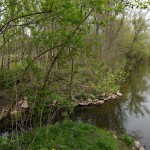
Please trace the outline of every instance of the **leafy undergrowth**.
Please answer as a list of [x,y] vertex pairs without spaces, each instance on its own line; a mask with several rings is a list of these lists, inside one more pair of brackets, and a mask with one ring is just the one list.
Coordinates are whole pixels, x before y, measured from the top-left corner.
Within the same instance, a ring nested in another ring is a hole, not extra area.
[[4,139],[6,138],[1,138],[0,143],[0,149],[5,150],[57,150],[107,150],[129,150],[130,148],[114,137],[112,133],[102,129],[96,128],[95,126],[87,124],[71,122],[72,121],[65,121],[67,122],[59,123],[54,125],[43,127],[39,129],[33,130],[16,139],[12,140]]

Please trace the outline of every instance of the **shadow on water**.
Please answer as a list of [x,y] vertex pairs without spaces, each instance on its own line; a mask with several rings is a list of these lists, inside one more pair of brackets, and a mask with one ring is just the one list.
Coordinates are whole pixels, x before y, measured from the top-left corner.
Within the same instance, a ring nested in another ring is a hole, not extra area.
[[88,108],[83,108],[75,110],[75,113],[73,117],[72,115],[73,120],[77,120],[78,121],[90,123],[95,125],[99,127],[106,128],[112,130],[118,130],[120,131],[124,130],[124,126],[126,119],[127,115],[126,117],[124,110],[121,109],[120,103],[112,103],[112,105],[110,108],[110,104],[107,103],[102,106],[92,106]]
[[110,130],[121,131],[125,131],[132,135],[138,140],[142,141],[145,146],[149,149],[150,149],[150,143],[149,145],[150,135],[150,129],[149,131],[150,125],[150,66],[146,64],[141,64],[137,66],[136,66],[134,70],[133,69],[131,73],[127,80],[122,86],[121,91],[124,94],[121,98],[109,103],[99,106],[92,106],[87,108],[85,107],[76,109],[75,112],[72,117],[73,120],[90,123],[102,128],[106,128]]

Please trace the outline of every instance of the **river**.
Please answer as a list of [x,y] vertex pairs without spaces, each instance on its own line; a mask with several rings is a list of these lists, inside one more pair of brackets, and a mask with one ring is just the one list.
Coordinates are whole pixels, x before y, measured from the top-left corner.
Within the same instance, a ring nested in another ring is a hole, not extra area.
[[75,112],[72,117],[73,120],[89,123],[96,125],[96,126],[101,128],[105,128],[119,132],[125,131],[136,139],[140,141],[140,142],[147,147],[145,148],[150,150],[150,65],[144,64],[137,64],[137,66],[131,71],[129,76],[126,81],[122,86],[120,91],[123,93],[123,96],[116,100],[112,102],[109,102],[103,105],[98,106],[84,107],[76,109]]

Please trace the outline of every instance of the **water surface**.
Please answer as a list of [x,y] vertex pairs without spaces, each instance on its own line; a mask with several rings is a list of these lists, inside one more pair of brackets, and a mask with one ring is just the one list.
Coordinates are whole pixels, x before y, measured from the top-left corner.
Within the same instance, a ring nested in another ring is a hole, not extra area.
[[148,150],[149,148],[150,150],[150,65],[144,64],[138,64],[135,68],[130,74],[130,75],[126,81],[122,86],[121,91],[124,95],[122,97],[112,102],[109,102],[103,105],[99,106],[93,106],[85,108],[86,107],[82,108],[76,110],[74,115],[73,116],[73,120],[89,123],[96,125],[97,127],[106,128],[110,130],[116,130],[117,132],[121,131],[125,131],[135,137],[136,139],[141,141],[143,146],[144,144]]

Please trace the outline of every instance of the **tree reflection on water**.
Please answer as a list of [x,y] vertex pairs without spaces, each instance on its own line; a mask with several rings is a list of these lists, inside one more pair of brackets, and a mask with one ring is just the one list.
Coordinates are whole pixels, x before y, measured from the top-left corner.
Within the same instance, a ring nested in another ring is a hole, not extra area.
[[85,122],[89,123],[94,124],[99,127],[106,128],[112,130],[122,131],[125,130],[126,125],[131,115],[137,118],[145,115],[146,114],[150,114],[150,106],[147,104],[150,103],[150,69],[149,65],[145,65],[145,66],[142,65],[137,67],[130,73],[130,75],[127,80],[124,84],[121,89],[122,94],[123,92],[123,96],[119,99],[109,103],[99,106],[95,106],[80,108],[75,110],[75,113],[70,117],[74,120]]
[[127,96],[127,110],[129,111],[130,115],[136,115],[136,117],[144,116],[146,114],[150,114],[150,111],[147,104],[149,102],[150,98],[150,68],[147,64],[145,67],[142,67],[142,66],[135,69],[130,75],[128,79],[128,84],[127,82],[128,88],[127,87],[128,91],[126,94]]

